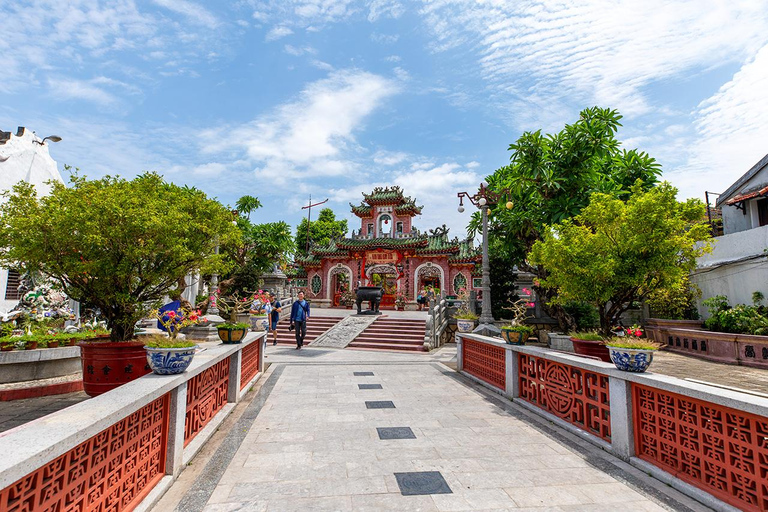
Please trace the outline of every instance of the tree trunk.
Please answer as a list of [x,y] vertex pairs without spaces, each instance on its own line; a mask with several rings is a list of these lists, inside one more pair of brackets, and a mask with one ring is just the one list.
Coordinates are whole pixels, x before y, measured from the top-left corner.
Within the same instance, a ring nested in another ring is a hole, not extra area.
[[134,318],[121,317],[117,318],[114,318],[108,323],[111,330],[110,336],[110,340],[116,342],[133,340],[134,334],[134,325],[138,319]]

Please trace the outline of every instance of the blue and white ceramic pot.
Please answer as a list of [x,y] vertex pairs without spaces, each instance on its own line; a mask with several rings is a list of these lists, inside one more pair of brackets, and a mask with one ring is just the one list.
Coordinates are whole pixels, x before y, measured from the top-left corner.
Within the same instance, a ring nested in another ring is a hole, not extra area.
[[619,370],[642,373],[646,371],[653,359],[654,350],[618,348],[617,347],[607,346],[612,361]]
[[251,330],[259,332],[260,331],[267,331],[269,326],[268,321],[268,315],[250,315]]
[[191,347],[177,348],[156,348],[145,346],[147,354],[147,360],[154,373],[162,375],[182,374],[189,366],[198,347],[196,345]]
[[526,331],[525,333],[506,329],[502,328],[501,332],[501,336],[507,344],[514,345],[524,345],[530,335]]
[[457,328],[460,333],[467,333],[471,332],[474,328],[475,324],[474,320],[457,319]]

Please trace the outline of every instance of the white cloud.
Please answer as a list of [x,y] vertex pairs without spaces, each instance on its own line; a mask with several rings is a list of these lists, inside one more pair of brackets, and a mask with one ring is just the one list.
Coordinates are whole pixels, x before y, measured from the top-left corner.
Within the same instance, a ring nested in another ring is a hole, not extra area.
[[670,172],[667,177],[679,188],[683,197],[703,197],[704,189],[715,192],[722,192],[765,155],[768,151],[768,94],[768,45],[766,45],[711,97],[700,103],[693,113],[694,117],[695,136],[686,138],[688,159],[686,163]]
[[420,10],[433,37],[432,47],[435,52],[462,47],[477,53],[477,62],[483,77],[507,98],[511,96],[525,98],[515,109],[534,111],[539,107],[528,104],[528,95],[541,98],[549,105],[566,98],[582,104],[596,103],[617,108],[624,114],[645,114],[656,107],[649,102],[644,88],[651,83],[680,76],[685,72],[744,60],[767,41],[768,6],[765,1],[702,2],[698,0],[688,0],[670,3],[664,0],[635,1],[623,0],[607,3],[603,0],[559,1],[530,0],[525,2],[475,2],[471,0],[442,0],[427,4]]
[[223,174],[227,170],[227,166],[224,164],[216,162],[212,162],[208,163],[195,166],[192,170],[192,174],[199,176],[217,176]]
[[215,28],[220,24],[215,16],[200,5],[186,0],[153,0],[155,4],[177,13],[185,16],[196,23],[211,28]]
[[396,0],[369,0],[368,5],[369,9],[368,20],[372,22],[376,21],[381,17],[389,17],[395,19],[399,18],[405,11],[405,9],[401,3]]
[[408,158],[408,154],[403,152],[394,152],[383,150],[379,150],[374,154],[372,158],[375,163],[380,165],[391,166],[396,165],[404,161]]
[[293,30],[285,26],[278,26],[273,28],[267,33],[265,37],[265,41],[269,42],[274,41],[287,36],[293,34]]
[[397,55],[391,55],[384,58],[384,60],[388,62],[396,63],[401,61],[401,57]]
[[57,98],[75,100],[83,100],[95,103],[104,106],[110,106],[117,103],[117,98],[113,95],[96,85],[91,81],[86,81],[62,78],[60,79],[48,79],[48,86]]
[[220,141],[206,146],[203,150],[211,153],[243,150],[251,161],[258,167],[257,175],[278,183],[285,183],[299,176],[304,180],[317,177],[341,175],[355,170],[357,165],[353,158],[358,148],[353,134],[362,129],[365,119],[389,97],[398,92],[398,85],[393,81],[377,75],[357,70],[334,71],[325,79],[309,84],[297,99],[279,107],[271,114],[263,116],[248,124],[232,128],[230,137],[223,140],[212,132],[204,139]]
[[295,56],[301,56],[307,54],[313,55],[317,53],[317,50],[309,46],[298,47],[291,45],[285,45],[284,50],[287,54]]
[[375,32],[370,35],[372,41],[381,44],[392,44],[396,43],[399,39],[399,34],[384,34]]

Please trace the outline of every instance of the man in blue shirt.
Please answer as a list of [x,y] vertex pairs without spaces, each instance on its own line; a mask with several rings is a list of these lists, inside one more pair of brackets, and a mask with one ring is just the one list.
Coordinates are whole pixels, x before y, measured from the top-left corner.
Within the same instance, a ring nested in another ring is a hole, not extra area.
[[291,328],[295,330],[295,334],[297,345],[297,349],[301,349],[306,333],[306,322],[310,315],[310,305],[304,298],[304,293],[300,291],[298,294],[298,300],[293,303],[290,316]]

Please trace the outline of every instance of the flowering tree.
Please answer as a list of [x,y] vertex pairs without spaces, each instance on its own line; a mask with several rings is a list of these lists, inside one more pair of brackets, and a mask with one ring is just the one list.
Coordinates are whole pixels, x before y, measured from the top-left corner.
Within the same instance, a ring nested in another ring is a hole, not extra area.
[[171,340],[176,338],[180,330],[187,326],[199,323],[201,320],[200,311],[186,308],[180,308],[177,310],[164,311],[152,310],[149,315],[158,320],[161,325],[165,328]]
[[602,335],[609,336],[611,327],[617,323],[620,316],[633,302],[642,300],[654,291],[679,285],[695,267],[695,258],[709,250],[710,230],[704,219],[704,207],[701,201],[692,199],[680,203],[676,199],[677,190],[666,182],[648,191],[636,186],[627,202],[599,193],[593,195],[588,206],[577,216],[550,227],[545,233],[543,239],[535,243],[528,257],[530,263],[542,265],[550,272],[540,283],[542,287],[555,290],[557,295],[552,302],[561,304],[571,300],[583,300],[595,306],[599,312]]
[[157,303],[174,289],[181,278],[196,269],[220,269],[221,258],[214,254],[217,244],[236,244],[241,234],[233,225],[230,211],[197,189],[167,183],[156,173],[147,173],[130,180],[108,176],[94,181],[74,174],[69,187],[54,181],[50,195],[40,198],[32,185],[22,182],[5,194],[7,201],[0,206],[0,263],[12,268],[21,266],[26,271],[38,272],[58,282],[69,297],[99,309],[107,322],[113,342],[133,338],[134,325]]

